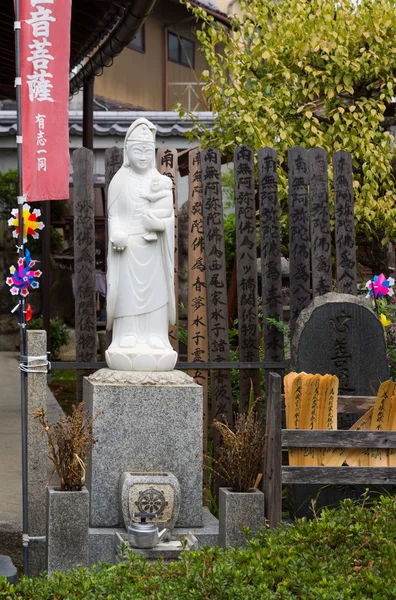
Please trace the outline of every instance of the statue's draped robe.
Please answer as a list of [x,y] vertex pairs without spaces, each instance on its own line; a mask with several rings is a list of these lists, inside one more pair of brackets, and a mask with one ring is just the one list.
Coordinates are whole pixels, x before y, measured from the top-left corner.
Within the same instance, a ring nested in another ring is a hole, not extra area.
[[[165,230],[157,233],[157,240],[148,242],[141,237],[147,232],[142,223],[144,213],[156,207],[145,197],[149,193],[153,171],[142,175],[136,174],[126,167],[122,167],[114,177],[109,187],[108,215],[109,219],[109,243],[107,269],[108,276],[107,309],[107,329],[113,328],[112,346],[119,346],[125,336],[134,335],[138,343],[146,343],[150,336],[160,337],[166,347],[170,347],[168,336],[168,325],[175,323],[174,276],[173,262],[174,252],[174,216],[164,219]],[[116,231],[125,232],[128,240],[125,250],[118,252],[113,249],[112,239]],[[172,195],[172,190],[163,192]]]

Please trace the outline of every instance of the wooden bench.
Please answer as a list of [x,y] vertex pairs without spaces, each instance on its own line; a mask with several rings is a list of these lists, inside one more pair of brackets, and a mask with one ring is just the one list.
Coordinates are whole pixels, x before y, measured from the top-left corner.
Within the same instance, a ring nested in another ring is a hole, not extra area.
[[[283,403],[280,374],[270,373],[268,392],[265,448],[264,453],[264,473],[265,515],[271,529],[277,527],[281,521],[282,503],[282,484],[396,484],[396,467],[366,467],[282,466],[282,450],[290,448],[373,448],[396,448],[396,431],[363,431],[282,429],[282,411]],[[364,412],[374,405],[375,397],[362,397],[338,396],[338,412]]]

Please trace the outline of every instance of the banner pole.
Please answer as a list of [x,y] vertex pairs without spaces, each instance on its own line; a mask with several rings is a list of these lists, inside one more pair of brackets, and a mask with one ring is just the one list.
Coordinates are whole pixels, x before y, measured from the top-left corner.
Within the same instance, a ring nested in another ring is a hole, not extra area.
[[[21,33],[20,10],[20,0],[15,0],[15,21],[14,25],[15,35],[15,53],[16,75],[15,83],[16,91],[17,113],[17,157],[18,179],[18,218],[19,224],[18,247],[19,259],[24,259],[24,239],[23,206],[24,202],[23,187],[22,162],[22,103],[21,99],[22,95],[21,66]],[[26,395],[27,385],[27,372],[21,368],[21,412],[22,456],[22,504],[23,526],[23,550],[24,572],[27,575],[29,571],[28,562],[28,507],[27,503],[28,499],[27,490],[28,481],[27,472],[27,399]],[[20,352],[20,365],[26,364],[27,349],[26,336],[25,300],[20,292],[19,297]]]

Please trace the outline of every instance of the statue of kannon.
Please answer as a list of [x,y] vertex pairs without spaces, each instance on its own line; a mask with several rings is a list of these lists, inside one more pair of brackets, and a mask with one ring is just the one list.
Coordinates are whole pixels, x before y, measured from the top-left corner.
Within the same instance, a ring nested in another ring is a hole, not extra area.
[[112,342],[106,353],[106,362],[110,368],[118,370],[149,371],[168,371],[174,369],[178,355],[171,347],[168,336],[169,324],[175,324],[174,267],[174,220],[172,182],[169,178],[160,174],[155,167],[155,126],[144,118],[139,118],[131,125],[126,134],[124,148],[124,163],[111,181],[108,192],[108,233],[109,239],[107,269],[107,328],[112,330]]

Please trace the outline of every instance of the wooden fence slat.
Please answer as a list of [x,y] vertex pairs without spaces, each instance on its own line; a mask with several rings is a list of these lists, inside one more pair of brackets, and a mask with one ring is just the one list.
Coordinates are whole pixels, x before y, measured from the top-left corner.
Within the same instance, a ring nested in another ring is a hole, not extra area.
[[296,467],[284,466],[282,469],[282,483],[309,484],[340,484],[344,485],[351,484],[374,484],[379,485],[392,484],[396,484],[396,469],[393,467]]
[[[188,251],[188,332],[187,359],[191,362],[208,362],[208,326],[205,259],[204,250],[204,226],[202,200],[202,186],[200,156],[200,148],[189,151],[189,218]],[[207,455],[208,421],[208,371],[197,368],[193,371],[189,371],[189,375],[193,377],[195,381],[203,387],[203,454]]]
[[177,353],[179,350],[178,327],[179,301],[178,284],[178,194],[177,190],[178,178],[178,163],[177,150],[169,147],[163,147],[158,150],[157,157],[157,168],[160,173],[169,177],[170,177],[173,183],[173,201],[175,221],[175,239],[174,262],[174,282],[176,309],[176,324],[169,327],[169,338],[173,348]]
[[[234,156],[235,190],[236,229],[237,281],[238,315],[239,361],[254,362],[259,361],[257,290],[257,258],[256,235],[255,187],[254,174],[254,150],[247,146],[240,146],[235,149]],[[240,370],[240,391],[239,412],[247,412],[249,406],[250,390],[252,381],[255,399],[260,395],[260,376],[259,372]]]
[[289,150],[288,155],[289,205],[289,241],[290,263],[290,324],[291,336],[293,335],[295,324],[300,312],[310,304],[310,236],[308,214],[308,183],[309,175],[307,149],[297,146]]
[[271,529],[276,528],[281,521],[282,507],[282,471],[281,426],[281,408],[282,404],[281,393],[281,388],[282,380],[279,374],[270,372],[269,376],[268,387],[266,430],[266,437],[264,453],[264,469],[263,486],[265,506],[265,516]]
[[[221,160],[219,151],[212,148],[208,148],[201,152],[201,158],[205,251],[205,258],[207,273],[207,291],[210,357],[213,362],[229,361],[229,345],[227,297],[223,212],[221,176]],[[219,419],[224,415],[231,424],[233,416],[230,373],[219,369],[211,372],[211,388],[212,416]],[[214,437],[218,441],[218,434]]]
[[[95,273],[95,225],[93,183],[93,151],[82,147],[75,150],[72,154],[74,190],[74,247],[75,303],[76,361],[81,362],[95,362],[97,357],[96,330],[96,311],[95,292],[96,288]],[[77,379],[77,402],[82,401],[82,379],[85,373],[81,371]]]
[[319,447],[324,448],[328,447],[341,448],[396,448],[396,431],[387,431],[383,430],[379,431],[360,431],[338,430],[304,430],[282,430],[282,448],[303,447]]
[[336,248],[337,280],[338,292],[357,295],[357,279],[356,246],[354,223],[353,187],[352,180],[352,161],[351,154],[342,150],[334,154],[333,159],[334,181],[335,213],[335,236]]
[[332,268],[329,203],[328,180],[328,171],[327,152],[321,148],[313,148],[308,151],[309,177],[309,188],[311,237],[312,279],[312,288],[314,297],[323,295],[332,291]]
[[[116,173],[121,167],[123,163],[123,151],[121,147],[117,146],[109,147],[105,152],[105,215],[104,213],[105,221],[105,270],[107,274],[107,263],[108,241],[108,188],[112,179]],[[111,331],[106,330],[106,337],[105,350],[110,346],[112,336]]]
[[[281,244],[279,214],[278,187],[277,155],[274,149],[267,147],[258,151],[259,193],[261,263],[263,322],[264,352],[265,360],[284,361],[284,334],[266,320],[268,318],[273,318],[279,321],[283,321],[282,281],[281,266]],[[266,381],[270,372],[266,369]]]

